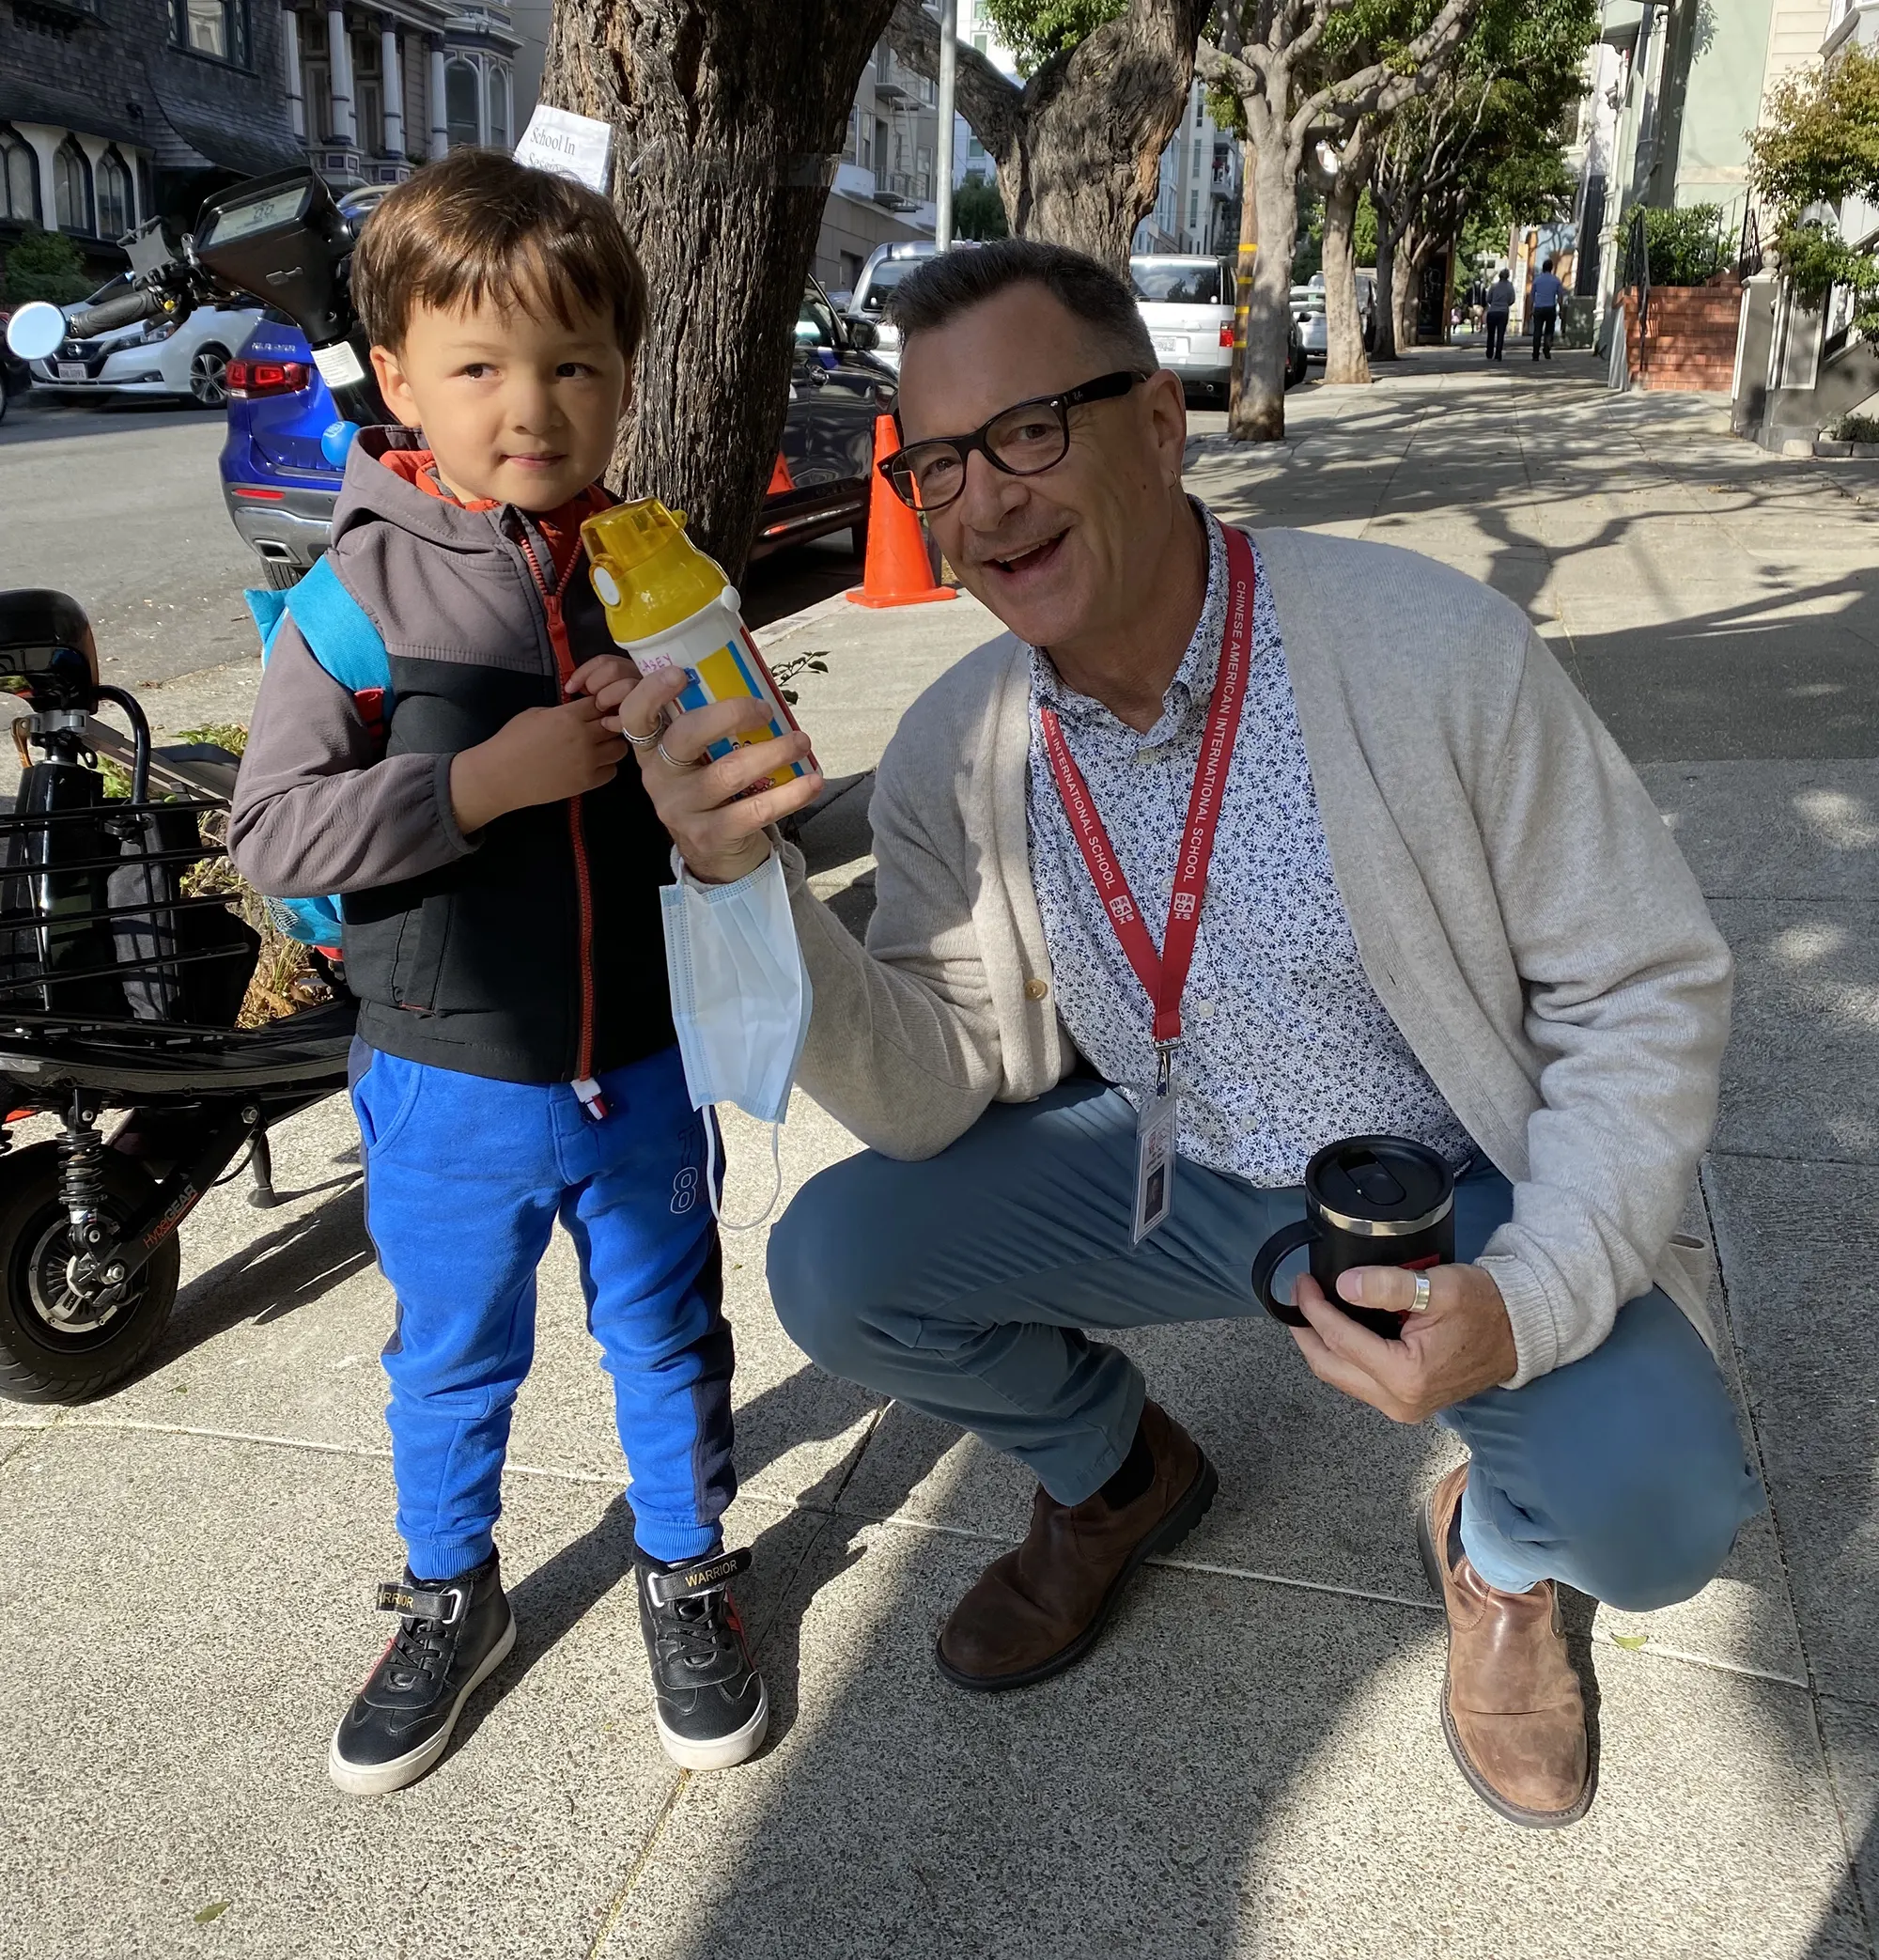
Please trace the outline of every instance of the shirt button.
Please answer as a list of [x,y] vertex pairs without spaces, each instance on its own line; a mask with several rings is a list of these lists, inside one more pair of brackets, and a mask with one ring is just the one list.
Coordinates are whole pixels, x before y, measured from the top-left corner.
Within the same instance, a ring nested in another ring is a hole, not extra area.
[[1032,978],[1025,983],[1024,991],[1027,998],[1034,1002],[1043,1001],[1048,993],[1048,983],[1040,978]]
[[1203,1021],[1211,1019],[1214,1013],[1214,1003],[1204,1000],[1195,1003],[1193,1010],[1196,1019]]

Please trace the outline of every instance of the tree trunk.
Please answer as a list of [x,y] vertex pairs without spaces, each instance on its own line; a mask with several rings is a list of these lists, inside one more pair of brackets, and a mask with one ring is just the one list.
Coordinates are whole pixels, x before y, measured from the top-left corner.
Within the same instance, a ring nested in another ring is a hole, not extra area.
[[1238,418],[1246,360],[1250,296],[1257,264],[1258,215],[1254,186],[1256,157],[1251,142],[1241,141],[1241,215],[1235,277],[1235,352],[1231,369],[1228,407],[1230,428]]
[[1368,172],[1370,147],[1361,127],[1352,134],[1339,167],[1330,179],[1325,196],[1322,266],[1326,286],[1327,351],[1326,384],[1369,385],[1371,375],[1363,346],[1361,320],[1356,284],[1353,231],[1358,204]]
[[[993,160],[1011,233],[1073,247],[1121,272],[1126,270],[1132,233],[1156,200],[1161,154],[1181,123],[1193,76],[1195,49],[1210,0],[1131,0],[1123,15],[1103,23],[1071,50],[1046,62],[1020,91],[969,45],[958,51],[959,109]],[[893,46],[916,71],[934,79],[938,72],[938,26],[915,0],[899,0],[889,27]]]
[[1375,307],[1376,328],[1374,345],[1370,357],[1373,366],[1399,359],[1396,327],[1395,284],[1397,260],[1396,239],[1392,228],[1379,212],[1375,273]]
[[1259,247],[1250,298],[1239,397],[1230,417],[1229,435],[1236,441],[1280,441],[1285,434],[1284,374],[1290,334],[1290,277],[1297,235],[1297,157],[1291,154],[1281,127],[1259,101],[1246,104],[1254,130],[1252,176],[1245,194],[1255,196]]
[[794,328],[817,235],[829,179],[867,53],[885,27],[890,0],[556,0],[540,100],[610,124],[615,133],[614,201],[646,272],[651,303],[630,411],[613,464],[625,494],[653,496],[688,513],[690,533],[736,579],[740,576],[778,447],[789,396]]
[[1417,249],[1406,238],[1395,254],[1390,297],[1390,305],[1394,315],[1396,337],[1400,348],[1414,347],[1418,342],[1416,295],[1420,264]]

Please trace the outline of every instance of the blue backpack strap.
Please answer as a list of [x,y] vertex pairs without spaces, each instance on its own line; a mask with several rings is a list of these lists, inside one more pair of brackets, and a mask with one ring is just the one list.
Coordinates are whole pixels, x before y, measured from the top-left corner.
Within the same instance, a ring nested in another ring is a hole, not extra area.
[[389,710],[391,699],[391,672],[386,646],[373,621],[341,581],[327,554],[323,554],[284,598],[285,606],[320,665],[339,683],[356,695],[378,691]]

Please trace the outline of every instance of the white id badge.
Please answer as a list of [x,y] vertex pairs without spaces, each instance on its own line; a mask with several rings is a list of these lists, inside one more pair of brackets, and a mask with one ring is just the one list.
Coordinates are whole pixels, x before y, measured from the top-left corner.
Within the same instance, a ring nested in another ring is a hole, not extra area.
[[1147,1096],[1137,1114],[1137,1153],[1132,1244],[1138,1244],[1158,1227],[1171,1214],[1178,1125],[1178,1093],[1171,1084]]

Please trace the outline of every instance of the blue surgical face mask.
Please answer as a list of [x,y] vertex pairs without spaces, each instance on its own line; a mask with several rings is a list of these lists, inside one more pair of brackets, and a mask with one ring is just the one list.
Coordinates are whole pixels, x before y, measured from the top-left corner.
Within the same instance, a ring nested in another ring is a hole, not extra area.
[[[685,874],[675,851],[678,880],[660,892],[672,1011],[693,1109],[728,1101],[772,1128],[773,1160],[796,1068],[810,1024],[814,994],[799,946],[781,863],[774,853],[760,870],[733,885],[704,887]],[[761,1217],[727,1229],[746,1230],[769,1217],[781,1188],[780,1163],[776,1188]],[[714,1213],[719,1209],[714,1165],[707,1173]],[[714,1148],[715,1124],[707,1126],[707,1148]]]

